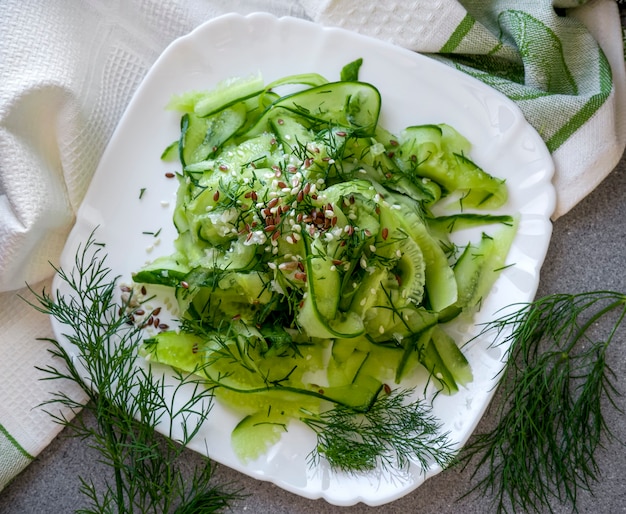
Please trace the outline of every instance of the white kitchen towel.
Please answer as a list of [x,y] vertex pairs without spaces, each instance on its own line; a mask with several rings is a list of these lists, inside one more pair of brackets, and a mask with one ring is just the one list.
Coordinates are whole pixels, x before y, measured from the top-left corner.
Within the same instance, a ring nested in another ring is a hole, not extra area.
[[[49,321],[16,296],[27,281],[37,290],[48,284],[52,270],[47,261],[57,262],[74,217],[112,131],[143,76],[167,44],[210,18],[228,12],[266,11],[276,15],[306,16],[321,23],[359,31],[430,55],[475,76],[512,97],[542,136],[556,159],[558,206],[555,217],[562,215],[588,193],[610,172],[623,152],[625,137],[625,87],[623,51],[618,11],[614,0],[597,0],[569,9],[565,0],[556,12],[549,0],[468,1],[442,0],[188,0],[184,2],[162,2],[158,0],[4,1],[0,18],[0,240],[0,337],[0,490],[50,442],[60,429],[36,406],[50,398],[49,390],[62,384],[39,381],[41,374],[34,368],[52,363],[45,344],[35,338],[52,336]],[[79,392],[69,384],[65,392],[73,396]]]
[[78,208],[108,140],[134,91],[152,64],[168,44],[213,17],[233,11],[245,14],[257,11],[266,11],[279,16],[303,14],[290,0],[187,0],[183,2],[162,2],[158,0],[82,0],[78,2],[67,0],[3,0],[0,22],[0,292],[0,344],[0,490],[51,442],[60,429],[37,405],[49,399],[51,388],[64,387],[63,392],[78,398],[78,388],[58,381],[41,381],[42,373],[34,368],[54,364],[48,352],[48,344],[36,339],[53,336],[49,320],[28,306],[18,295],[29,295],[23,288],[26,281],[39,293],[45,285],[49,290],[52,271],[49,261],[56,263]]

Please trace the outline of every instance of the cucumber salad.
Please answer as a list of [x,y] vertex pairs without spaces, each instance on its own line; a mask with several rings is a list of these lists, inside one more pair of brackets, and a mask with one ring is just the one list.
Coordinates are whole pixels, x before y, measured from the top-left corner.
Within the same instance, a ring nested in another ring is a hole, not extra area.
[[[379,401],[411,386],[417,395],[434,402],[437,394],[452,394],[472,381],[472,369],[447,325],[462,316],[470,320],[502,269],[515,231],[515,217],[498,214],[507,200],[507,185],[471,161],[469,141],[448,124],[409,126],[394,135],[379,124],[382,98],[374,85],[358,80],[359,60],[341,70],[340,80],[332,82],[315,73],[289,76],[266,85],[260,75],[226,80],[210,91],[191,91],[172,98],[168,108],[181,112],[180,138],[164,151],[162,158],[179,162],[177,199],[173,219],[178,234],[173,255],[160,256],[133,275],[135,284],[172,288],[177,302],[178,328],[161,327],[146,338],[140,351],[144,358],[200,375],[214,391],[216,399],[239,414],[242,420],[231,435],[235,452],[243,461],[261,457],[293,423],[304,422],[315,429],[314,419],[336,409],[363,418]],[[454,236],[463,230],[480,236],[461,245]]]

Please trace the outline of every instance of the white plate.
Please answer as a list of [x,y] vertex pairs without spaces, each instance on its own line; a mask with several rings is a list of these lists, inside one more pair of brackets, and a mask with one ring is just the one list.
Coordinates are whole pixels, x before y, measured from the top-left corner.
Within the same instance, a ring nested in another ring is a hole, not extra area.
[[[380,123],[393,132],[410,125],[426,123],[448,123],[468,137],[473,145],[472,159],[490,173],[507,179],[511,197],[504,211],[521,215],[521,222],[508,261],[516,264],[503,272],[476,321],[488,321],[498,308],[533,299],[551,233],[550,216],[553,210],[555,194],[551,182],[553,162],[542,141],[512,102],[482,83],[432,59],[371,39],[342,30],[325,28],[303,20],[258,14],[247,16],[227,15],[208,22],[169,46],[149,72],[131,102],[105,152],[80,210],[60,263],[68,271],[72,266],[77,248],[97,226],[96,239],[107,244],[108,265],[126,280],[147,260],[172,251],[175,232],[171,219],[177,182],[164,175],[177,167],[160,161],[161,150],[178,137],[179,115],[163,109],[172,95],[192,89],[209,89],[225,78],[248,75],[260,71],[267,82],[289,74],[317,72],[335,81],[343,65],[361,56],[364,60],[359,77],[378,86],[384,100]],[[402,474],[377,473],[360,477],[331,474],[325,466],[310,470],[305,459],[314,445],[314,435],[295,423],[276,446],[259,461],[245,465],[238,461],[230,446],[230,433],[238,419],[217,404],[200,435],[191,445],[196,451],[207,452],[215,460],[258,479],[270,481],[287,490],[308,498],[323,498],[336,505],[349,505],[361,502],[374,506],[392,501],[413,490],[441,469],[422,470],[417,466]],[[463,444],[474,430],[493,393],[494,378],[502,366],[499,351],[487,350],[489,341],[479,341],[467,351],[476,378],[469,388],[449,398],[439,397],[434,408],[455,440]],[[142,233],[161,229],[159,239]],[[56,333],[60,338],[64,328],[55,325]],[[139,199],[140,189],[145,188],[145,194]]]

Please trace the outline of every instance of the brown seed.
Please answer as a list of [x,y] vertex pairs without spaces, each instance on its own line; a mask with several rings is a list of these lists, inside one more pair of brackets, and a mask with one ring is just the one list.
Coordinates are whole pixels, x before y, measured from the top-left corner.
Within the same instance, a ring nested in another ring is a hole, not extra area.
[[168,178],[174,178],[175,176],[175,174],[171,172],[167,172],[166,174],[165,172],[165,177]]
[[281,189],[286,188],[287,186],[286,182],[280,181],[277,183],[277,187]]
[[145,286],[142,286],[141,289],[141,293],[142,295],[146,295],[147,291]]
[[280,236],[280,230],[276,230],[272,235],[272,240],[277,240]]
[[383,387],[385,394],[390,395],[391,393],[391,388],[387,383],[383,384]]
[[189,288],[189,284],[185,281],[181,281],[180,286],[185,289],[188,289]]
[[215,191],[215,192],[213,196],[213,200],[216,202],[219,200],[220,194],[219,190]]
[[297,272],[294,274],[294,278],[297,278],[295,279],[305,281],[306,279],[306,273],[302,272]]
[[278,204],[279,200],[278,198],[274,198],[268,202],[267,207],[271,209],[272,208],[276,206]]
[[384,227],[381,232],[381,236],[385,241],[388,237],[388,228]]
[[158,328],[161,330],[167,330],[169,327],[169,325],[162,323],[158,325]]
[[275,230],[276,229],[276,225],[270,224],[271,225],[267,225],[264,230],[267,232],[271,232]]
[[153,313],[152,313],[154,316],[158,316],[159,315],[161,311],[161,307],[156,307],[158,308],[154,309]]

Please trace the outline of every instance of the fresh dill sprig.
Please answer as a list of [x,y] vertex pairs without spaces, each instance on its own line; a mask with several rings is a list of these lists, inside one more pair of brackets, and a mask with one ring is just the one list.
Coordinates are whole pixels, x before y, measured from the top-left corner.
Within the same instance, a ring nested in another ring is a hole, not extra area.
[[[113,479],[106,481],[104,490],[98,491],[91,480],[80,478],[82,492],[90,505],[78,513],[199,512],[195,506],[202,506],[202,512],[218,512],[240,497],[239,492],[213,486],[211,462],[207,456],[191,476],[183,475],[183,452],[208,415],[212,404],[212,391],[193,375],[174,371],[174,383],[167,384],[164,375],[154,373],[149,365],[141,366],[137,356],[137,348],[142,338],[141,329],[131,322],[132,301],[116,302],[117,280],[106,265],[102,245],[96,244],[92,233],[88,240],[77,252],[73,271],[69,273],[62,269],[55,269],[63,284],[53,297],[44,290],[40,294],[31,289],[36,301],[26,301],[37,310],[54,318],[68,330],[64,336],[76,351],[68,351],[65,345],[54,339],[46,339],[53,345],[49,352],[61,361],[62,366],[51,365],[38,369],[46,374],[44,380],[68,380],[78,385],[86,395],[87,401],[84,405],[63,392],[55,393],[51,399],[42,405],[56,422],[66,427],[70,435],[84,439],[99,452],[102,461],[112,468]],[[52,410],[51,406],[63,407],[77,415],[73,418]],[[90,412],[96,418],[95,426],[84,418],[84,412]],[[166,428],[168,437],[160,437],[155,431],[157,426]]]
[[[618,410],[615,400],[619,393],[615,386],[615,376],[607,362],[607,350],[626,315],[626,294],[609,291],[595,291],[576,294],[555,294],[521,305],[519,309],[486,324],[481,334],[495,335],[495,344],[509,345],[508,364],[501,376],[502,399],[496,410],[496,426],[490,432],[479,434],[466,446],[459,460],[464,466],[476,458],[477,464],[472,476],[476,477],[481,469],[486,468],[487,472],[472,490],[493,495],[497,512],[553,512],[550,503],[570,504],[575,513],[577,496],[581,490],[591,492],[592,485],[600,479],[595,450],[613,437],[604,417],[603,408],[607,403]],[[593,327],[606,316],[612,329],[599,340]]]
[[318,414],[306,413],[299,419],[317,433],[317,445],[309,457],[310,464],[315,467],[322,457],[329,462],[330,468],[352,474],[364,473],[376,469],[406,469],[411,462],[417,462],[425,471],[435,463],[445,468],[454,460],[455,450],[447,434],[441,431],[441,423],[431,414],[431,408],[422,400],[415,400],[409,403],[410,390],[398,390],[380,396],[368,411],[359,413],[347,407],[339,405],[328,411]]

